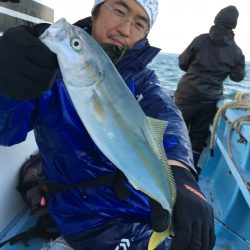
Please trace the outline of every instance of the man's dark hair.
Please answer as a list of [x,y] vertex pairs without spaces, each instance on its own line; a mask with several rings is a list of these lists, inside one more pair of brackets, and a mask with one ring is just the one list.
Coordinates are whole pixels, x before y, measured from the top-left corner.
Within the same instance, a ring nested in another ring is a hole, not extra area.
[[92,13],[93,16],[96,17],[97,17],[99,13],[100,7],[104,2],[101,3],[95,7],[95,8]]

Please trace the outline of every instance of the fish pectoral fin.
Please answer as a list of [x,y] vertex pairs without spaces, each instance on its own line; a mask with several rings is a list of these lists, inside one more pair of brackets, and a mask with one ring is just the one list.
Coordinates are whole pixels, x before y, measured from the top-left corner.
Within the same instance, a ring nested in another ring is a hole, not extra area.
[[170,226],[169,228],[162,232],[156,232],[154,231],[151,236],[149,242],[148,246],[148,250],[153,250],[163,242],[166,238],[170,236],[171,232]]
[[91,98],[91,107],[93,111],[93,114],[96,118],[98,120],[101,122],[105,122],[107,118],[107,116],[105,112],[105,109],[103,107],[103,103],[102,105],[101,99],[94,90],[92,97]]

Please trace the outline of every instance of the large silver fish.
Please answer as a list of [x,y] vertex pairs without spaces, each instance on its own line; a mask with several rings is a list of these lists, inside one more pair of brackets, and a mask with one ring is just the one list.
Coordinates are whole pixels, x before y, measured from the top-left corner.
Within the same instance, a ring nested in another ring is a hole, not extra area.
[[[134,187],[140,190],[161,204],[164,209],[168,210],[171,216],[176,196],[176,192],[175,185],[171,169],[167,164],[167,159],[163,147],[163,135],[167,125],[166,121],[157,120],[146,116],[110,60],[98,43],[81,28],[71,25],[64,19],[60,19],[48,28],[40,37],[41,41],[53,52],[57,55],[60,68],[66,87],[75,108],[84,125],[95,143],[111,162],[122,171]],[[159,242],[158,236],[161,236],[163,240],[169,232],[169,229],[160,235],[156,234],[152,237],[149,245],[149,249],[153,249]]]

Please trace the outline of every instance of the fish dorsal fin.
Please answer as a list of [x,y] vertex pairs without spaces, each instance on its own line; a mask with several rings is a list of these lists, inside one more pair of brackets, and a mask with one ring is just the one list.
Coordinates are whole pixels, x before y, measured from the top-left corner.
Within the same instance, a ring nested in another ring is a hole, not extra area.
[[[176,187],[171,168],[167,163],[167,158],[163,145],[163,139],[164,133],[167,127],[168,123],[167,121],[157,119],[146,116],[147,121],[149,125],[152,137],[151,138],[152,142],[150,143],[153,147],[154,152],[155,152],[165,167],[166,173],[168,176],[169,184],[171,189],[172,195],[172,200],[170,204],[169,204],[172,208],[174,204],[176,199]],[[160,201],[151,196],[147,193],[146,193],[138,187],[135,183],[130,180],[129,180],[132,185],[134,188],[143,192],[150,197],[160,203]]]
[[151,117],[146,117],[149,124],[155,144],[154,142],[153,146],[154,144],[157,148],[154,149],[155,152],[160,153],[160,158],[166,158],[166,156],[163,147],[163,136],[168,124],[168,122],[163,120],[156,119]]
[[153,139],[155,143],[152,145],[155,145],[155,152],[158,152],[159,156],[159,157],[162,161],[166,169],[172,194],[172,202],[170,205],[172,208],[174,204],[176,199],[176,188],[174,179],[173,174],[171,168],[167,163],[167,157],[164,148],[163,144],[163,140],[164,134],[168,124],[168,122],[166,121],[161,120],[149,117],[146,117],[150,126],[150,127],[152,133]]
[[[164,148],[163,144],[163,140],[164,134],[168,124],[168,122],[166,121],[161,120],[152,118],[151,117],[147,117],[148,123],[149,123],[153,138],[155,142],[155,146],[157,147],[156,151],[158,152],[159,156],[163,163],[166,169],[172,194],[172,204],[169,205],[173,208],[176,198],[176,188],[174,179],[173,174],[171,168],[167,163],[167,157]],[[170,222],[170,226],[163,232],[157,233],[159,232],[153,232],[153,233],[150,238],[148,246],[148,250],[153,250],[169,236],[174,234],[174,230]]]
[[[159,120],[154,118],[148,117],[146,117],[147,120],[149,124],[153,139],[153,143],[150,144],[155,146],[154,147],[153,149],[160,159],[165,158],[162,160],[167,160],[166,156],[164,152],[162,138],[168,123],[167,121]],[[130,181],[130,182],[134,188],[143,192],[134,182]],[[146,193],[149,197],[150,195]],[[152,197],[151,197],[152,199],[154,198]]]

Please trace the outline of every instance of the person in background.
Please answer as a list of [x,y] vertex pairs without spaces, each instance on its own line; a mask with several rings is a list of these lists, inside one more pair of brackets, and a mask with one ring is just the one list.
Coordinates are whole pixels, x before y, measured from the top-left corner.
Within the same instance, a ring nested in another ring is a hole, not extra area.
[[223,95],[223,81],[229,76],[231,80],[238,82],[244,79],[245,73],[245,58],[241,50],[235,42],[233,29],[236,27],[239,13],[235,6],[228,6],[219,11],[214,20],[214,25],[210,28],[209,33],[198,35],[183,52],[179,56],[179,68],[186,72],[179,81],[175,94],[175,102],[182,112],[183,117],[188,128],[193,152],[194,164],[199,173],[200,169],[197,165],[200,155],[208,137],[209,133],[209,126],[213,119],[217,110],[217,102]]
[[[14,27],[4,32],[0,47],[0,145],[10,146],[24,141],[29,131],[34,130],[36,139],[43,165],[43,171],[49,184],[74,184],[87,181],[89,186],[82,188],[70,188],[65,191],[52,193],[49,200],[49,211],[62,236],[54,241],[50,242],[44,249],[74,249],[78,250],[89,249],[119,249],[122,240],[126,239],[127,249],[142,250],[147,249],[149,239],[153,231],[164,231],[168,225],[167,213],[161,208],[152,216],[153,209],[147,196],[133,187],[119,171],[117,167],[104,156],[91,139],[73,107],[65,88],[58,66],[57,57],[37,38],[47,28],[49,24],[40,24],[33,27],[23,26]],[[110,44],[119,50],[125,52],[118,61],[116,56],[110,55],[116,67],[146,115],[152,117],[168,121],[168,126],[165,132],[163,140],[168,162],[172,169],[177,189],[177,199],[174,207],[173,222],[175,229],[175,235],[172,240],[167,239],[156,249],[168,249],[171,242],[170,250],[198,249],[212,249],[215,243],[213,210],[201,192],[197,182],[197,174],[193,165],[191,145],[186,127],[179,110],[170,97],[163,93],[154,71],[150,70],[147,65],[160,50],[150,46],[148,41],[147,36],[156,19],[158,10],[158,0],[96,0],[92,10],[92,16],[79,21],[75,24],[90,34],[100,43]],[[116,192],[117,183],[128,190],[129,196],[124,199],[120,199]],[[101,177],[110,175],[117,173],[117,179],[112,181],[107,185],[101,182]],[[91,185],[91,181],[97,181],[99,185]]]

